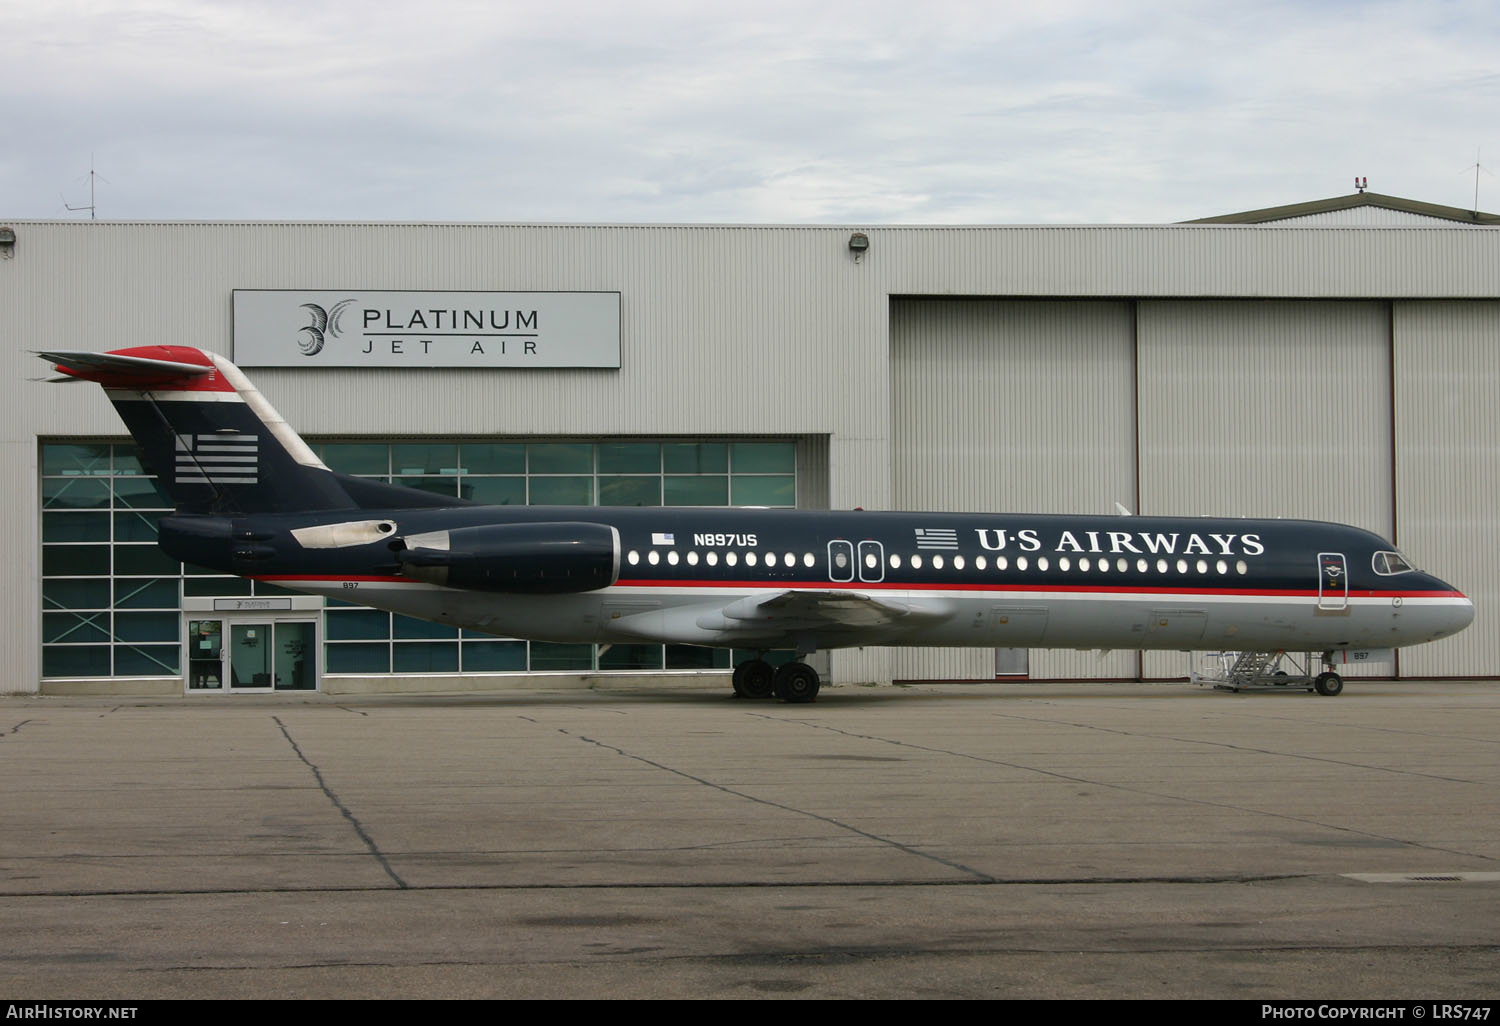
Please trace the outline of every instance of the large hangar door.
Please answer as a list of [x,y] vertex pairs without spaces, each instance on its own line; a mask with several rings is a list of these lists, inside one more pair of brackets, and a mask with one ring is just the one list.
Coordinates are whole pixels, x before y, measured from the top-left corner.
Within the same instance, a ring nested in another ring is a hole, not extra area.
[[1500,560],[1495,559],[1495,538],[1500,535],[1500,512],[1494,498],[1500,494],[1500,453],[1496,447],[1495,412],[1500,380],[1500,301],[1398,303],[1395,308],[1395,355],[1397,426],[1398,544],[1420,567],[1431,568],[1470,596],[1475,605],[1475,624],[1454,638],[1401,652],[1402,676],[1451,675],[1489,675],[1500,662]]
[[[1131,303],[1122,302],[919,299],[893,299],[891,313],[894,507],[902,509],[1007,512],[1111,512],[1115,503],[1135,503],[1135,390]],[[993,651],[965,649],[897,649],[892,668],[896,679],[994,679],[996,662]],[[1031,652],[1029,672],[1033,678],[1134,678],[1135,653],[1084,653],[1040,650]]]
[[[1140,396],[1140,511],[1155,514],[1292,517],[1338,520],[1391,536],[1393,523],[1390,311],[1385,302],[1289,301],[1163,301],[1138,303],[1138,365]],[[1186,656],[1170,653],[1146,653],[1142,670],[1146,677],[1181,677],[1187,672]],[[1206,636],[1196,647],[1210,650],[1230,643]],[[1360,669],[1365,673],[1390,674],[1389,663]]]

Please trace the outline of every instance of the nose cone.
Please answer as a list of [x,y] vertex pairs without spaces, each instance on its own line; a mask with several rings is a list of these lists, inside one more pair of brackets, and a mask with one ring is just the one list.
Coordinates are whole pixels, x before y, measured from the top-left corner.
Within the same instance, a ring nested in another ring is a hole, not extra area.
[[1428,637],[1432,640],[1449,636],[1463,630],[1473,622],[1475,614],[1472,601],[1454,586],[1436,578],[1430,578],[1432,592],[1435,602],[1434,615],[1432,620],[1433,628]]

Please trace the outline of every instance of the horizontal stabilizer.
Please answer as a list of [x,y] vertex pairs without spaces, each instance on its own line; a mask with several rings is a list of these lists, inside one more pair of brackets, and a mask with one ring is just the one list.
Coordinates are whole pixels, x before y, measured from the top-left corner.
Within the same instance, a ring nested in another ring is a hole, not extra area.
[[108,388],[145,388],[213,373],[216,369],[212,363],[187,362],[194,357],[205,359],[200,351],[183,347],[140,347],[161,352],[162,358],[79,351],[38,351],[36,355],[53,362],[57,371],[71,378],[97,382]]

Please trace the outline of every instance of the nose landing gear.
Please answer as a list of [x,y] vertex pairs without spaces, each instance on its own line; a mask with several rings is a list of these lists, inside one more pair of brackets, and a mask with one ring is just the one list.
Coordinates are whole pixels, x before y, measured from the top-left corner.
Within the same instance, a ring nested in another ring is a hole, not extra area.
[[1318,675],[1314,682],[1314,689],[1318,695],[1330,697],[1339,695],[1343,688],[1343,681],[1340,675],[1331,671],[1327,671]]

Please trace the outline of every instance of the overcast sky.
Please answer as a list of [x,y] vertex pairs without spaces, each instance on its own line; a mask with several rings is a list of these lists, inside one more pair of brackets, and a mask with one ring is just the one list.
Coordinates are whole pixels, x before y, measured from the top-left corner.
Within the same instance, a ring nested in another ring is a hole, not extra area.
[[[1491,0],[1269,2],[1048,0],[1026,3],[917,0],[691,2],[311,0],[0,0],[0,218],[78,218],[64,206],[88,204],[90,159],[98,172],[97,209],[101,219],[223,219],[798,223],[1162,223],[1350,193],[1357,174],[1375,191],[1466,208],[1473,206],[1475,159],[1500,171],[1500,5]],[[1500,210],[1500,177],[1480,174],[1480,209]]]

